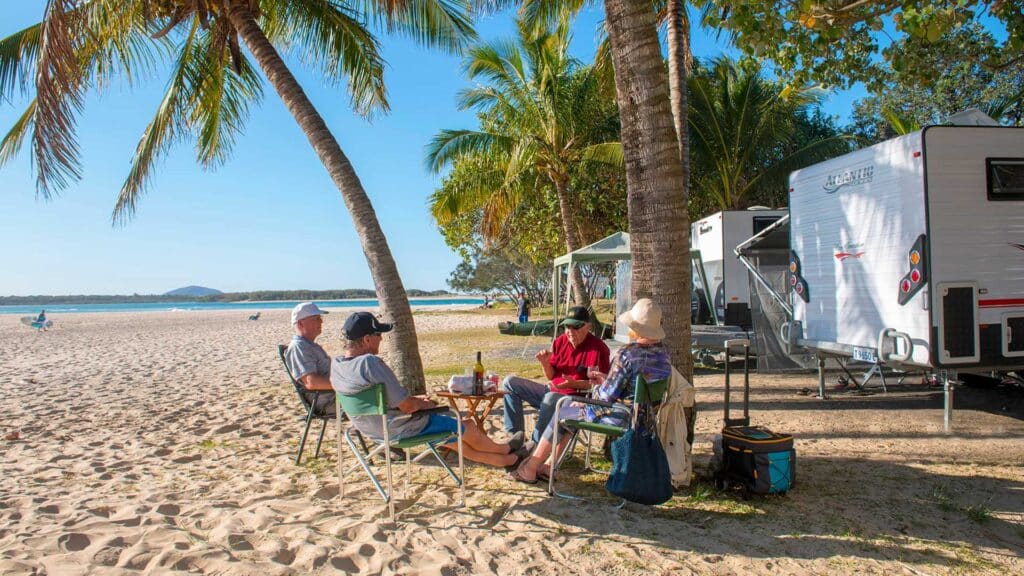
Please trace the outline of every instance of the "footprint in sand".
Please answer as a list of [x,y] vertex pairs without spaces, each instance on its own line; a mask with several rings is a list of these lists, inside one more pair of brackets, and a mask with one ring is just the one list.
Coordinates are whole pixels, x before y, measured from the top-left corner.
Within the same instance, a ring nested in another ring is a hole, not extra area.
[[185,456],[173,459],[172,462],[179,464],[191,463],[200,460],[202,457],[198,454],[195,455]]
[[180,506],[173,504],[162,504],[156,508],[156,513],[166,516],[176,516],[180,514]]
[[39,507],[38,512],[45,514],[54,514],[59,513],[60,509],[58,505],[47,505]]
[[227,539],[229,547],[234,551],[252,551],[254,548],[250,541],[243,534],[230,534]]
[[162,457],[169,455],[173,452],[171,449],[165,448],[161,448],[156,450],[152,453],[153,456]]
[[88,547],[91,542],[87,535],[80,533],[62,534],[58,539],[58,546],[62,551],[71,552],[80,551]]

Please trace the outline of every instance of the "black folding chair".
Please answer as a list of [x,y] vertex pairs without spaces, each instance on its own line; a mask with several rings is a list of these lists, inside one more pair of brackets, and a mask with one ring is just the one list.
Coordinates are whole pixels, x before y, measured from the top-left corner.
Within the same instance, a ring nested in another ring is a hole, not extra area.
[[[300,441],[295,463],[300,464],[310,426],[314,419],[322,420],[322,424],[315,450],[314,459],[318,458],[323,438],[328,421],[335,418],[335,404],[333,391],[316,391],[306,389],[304,385],[295,378],[291,372],[286,357],[287,345],[278,345],[279,356],[286,372],[306,412],[305,425]],[[367,450],[364,439],[360,434],[359,439],[365,453]],[[325,398],[329,397],[330,401],[320,401],[321,397]]]

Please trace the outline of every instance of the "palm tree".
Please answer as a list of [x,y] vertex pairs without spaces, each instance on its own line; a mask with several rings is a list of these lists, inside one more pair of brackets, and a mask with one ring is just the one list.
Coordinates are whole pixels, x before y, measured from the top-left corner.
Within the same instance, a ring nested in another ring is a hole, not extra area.
[[[671,4],[636,0],[605,0],[605,26],[611,46],[605,51],[613,62],[622,129],[623,153],[627,176],[629,219],[633,267],[632,288],[634,299],[647,296],[655,299],[663,308],[668,347],[678,370],[688,378],[692,376],[692,359],[690,353],[690,281],[688,195],[689,154],[686,133],[686,73],[689,57],[689,34],[684,3],[680,1]],[[588,0],[476,0],[476,7],[493,10],[517,3],[526,22],[547,22],[563,11],[575,14]],[[662,58],[657,33],[658,18],[664,18],[668,27],[670,65],[676,75],[670,85]]]
[[780,84],[765,81],[756,70],[744,69],[729,59],[721,58],[713,61],[709,67],[700,69],[690,77],[689,86],[691,97],[689,115],[694,166],[693,193],[715,200],[720,210],[744,208],[747,199],[766,186],[785,187],[785,177],[793,170],[825,159],[846,151],[848,138],[837,134],[807,141],[797,136],[810,107],[820,102],[823,93],[814,89],[784,87]]
[[277,49],[293,50],[333,83],[346,83],[354,109],[364,115],[388,110],[378,43],[365,26],[368,21],[387,31],[406,34],[428,45],[456,51],[474,37],[462,0],[400,0],[354,4],[337,0],[48,0],[42,22],[0,40],[0,102],[19,90],[35,97],[0,145],[0,162],[11,159],[29,137],[37,176],[37,194],[45,199],[79,179],[81,171],[74,129],[86,89],[102,89],[119,75],[131,80],[144,76],[158,60],[174,57],[167,91],[138,144],[129,174],[118,197],[113,216],[114,223],[127,221],[135,211],[158,158],[180,139],[196,137],[199,162],[208,168],[224,162],[244,124],[250,103],[261,96],[261,80],[241,47],[246,48],[307,137],[341,193],[363,247],[383,310],[397,325],[388,351],[398,377],[414,392],[423,392],[425,384],[413,319],[404,288],[373,207],[350,162],[281,57]]
[[678,140],[671,111],[667,73],[663,63],[657,33],[655,15],[650,3],[640,0],[605,0],[606,25],[611,46],[622,129],[621,138],[626,169],[632,260],[632,290],[634,299],[648,296],[663,306],[666,341],[676,367],[685,375],[692,374],[692,359],[690,355],[690,299],[689,220],[687,212],[687,197]]
[[[470,49],[464,67],[470,80],[483,80],[480,86],[462,91],[459,98],[459,108],[479,110],[480,130],[443,130],[428,144],[427,165],[436,172],[453,163],[474,163],[475,175],[465,186],[445,187],[431,199],[432,213],[440,223],[464,211],[487,206],[481,230],[485,237],[494,237],[517,204],[516,195],[538,191],[538,181],[555,189],[565,243],[569,252],[584,246],[585,239],[579,227],[577,202],[571,185],[572,175],[582,162],[593,161],[621,164],[621,152],[617,141],[617,111],[612,103],[603,98],[594,68],[583,66],[568,55],[569,35],[565,21],[552,31],[532,32],[520,22],[517,43],[505,42],[486,43]],[[579,269],[573,269],[571,279],[576,303],[584,307],[591,303]]]

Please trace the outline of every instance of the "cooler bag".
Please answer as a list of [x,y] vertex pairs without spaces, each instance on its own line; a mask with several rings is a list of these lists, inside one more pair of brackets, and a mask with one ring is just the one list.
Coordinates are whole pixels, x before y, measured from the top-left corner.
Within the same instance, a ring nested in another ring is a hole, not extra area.
[[722,469],[721,473],[725,483],[732,482],[742,486],[745,494],[784,494],[790,490],[795,483],[796,463],[792,435],[778,434],[760,426],[725,426],[722,431]]
[[[723,489],[732,483],[743,487],[744,498],[753,494],[785,494],[795,485],[796,473],[796,457],[792,435],[775,433],[764,427],[750,425],[749,410],[749,340],[728,340],[726,344],[724,423],[721,436],[721,467],[716,477],[716,485]],[[730,405],[730,354],[732,346],[744,346],[744,371],[743,418],[731,419],[729,415]]]

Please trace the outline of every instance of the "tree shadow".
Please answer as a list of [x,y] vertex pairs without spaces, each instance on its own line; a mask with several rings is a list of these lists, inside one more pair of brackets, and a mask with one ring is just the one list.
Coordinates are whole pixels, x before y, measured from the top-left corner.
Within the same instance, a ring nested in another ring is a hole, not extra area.
[[600,480],[585,487],[579,482],[562,482],[562,486],[594,500],[581,502],[554,498],[519,506],[537,516],[611,539],[638,539],[676,551],[705,555],[735,555],[759,558],[817,559],[844,556],[921,565],[961,563],[969,570],[988,565],[976,552],[983,548],[989,556],[1019,557],[1024,551],[1024,497],[1024,482],[991,476],[964,476],[943,474],[910,463],[844,458],[800,457],[796,489],[787,496],[757,497],[746,503],[735,493],[714,491],[703,482],[664,505],[650,508],[634,505],[616,511]]

